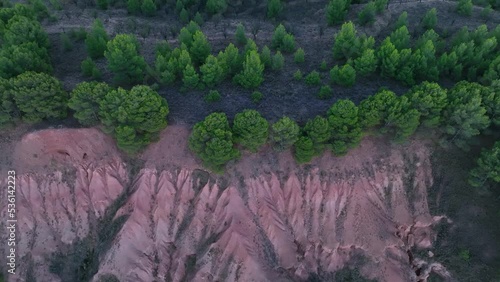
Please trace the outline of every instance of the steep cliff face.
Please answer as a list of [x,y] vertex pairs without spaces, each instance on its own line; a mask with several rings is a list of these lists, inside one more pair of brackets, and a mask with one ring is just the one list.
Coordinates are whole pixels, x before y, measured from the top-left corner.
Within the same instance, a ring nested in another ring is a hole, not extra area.
[[[278,155],[266,149],[257,155],[244,156],[241,161],[230,165],[225,176],[213,176],[198,166],[186,147],[187,129],[172,125],[162,135],[161,139],[143,154],[144,163],[136,174],[122,159],[108,138],[95,130],[64,130],[35,132],[24,137],[15,152],[16,167],[29,162],[31,167],[18,174],[18,209],[20,254],[26,262],[19,266],[21,276],[32,275],[41,281],[67,281],[71,279],[88,279],[96,281],[111,273],[121,281],[304,281],[311,277],[332,280],[337,272],[345,267],[357,268],[364,277],[385,281],[425,281],[430,271],[436,271],[444,277],[450,277],[442,265],[427,265],[424,258],[413,258],[412,248],[430,248],[434,239],[433,224],[443,218],[430,216],[427,203],[427,189],[433,184],[428,150],[419,141],[404,147],[392,147],[375,140],[365,140],[359,148],[340,158],[326,154],[310,165],[298,168],[288,152]],[[39,167],[53,158],[54,167]],[[36,153],[37,161],[30,160]],[[60,265],[64,257],[67,264]]]

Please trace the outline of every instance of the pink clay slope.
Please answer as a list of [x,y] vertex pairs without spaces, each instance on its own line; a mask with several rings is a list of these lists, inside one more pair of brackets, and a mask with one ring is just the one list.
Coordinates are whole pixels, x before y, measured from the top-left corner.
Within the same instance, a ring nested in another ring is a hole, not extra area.
[[[19,256],[31,255],[35,263],[34,272],[42,281],[62,281],[49,271],[48,257],[66,245],[88,236],[105,212],[121,194],[131,192],[114,218],[125,215],[127,219],[106,251],[99,257],[99,270],[92,280],[97,282],[102,274],[111,273],[123,281],[305,281],[311,273],[333,278],[333,273],[345,267],[358,267],[365,277],[385,281],[425,281],[432,270],[445,277],[451,276],[441,264],[426,265],[425,257],[410,261],[408,252],[414,248],[430,248],[435,238],[432,227],[442,217],[431,217],[427,203],[427,189],[433,184],[428,150],[422,142],[415,141],[405,146],[390,146],[379,140],[367,139],[343,158],[326,154],[307,166],[296,166],[290,153],[275,154],[268,147],[256,155],[247,155],[229,166],[223,177],[206,174],[187,148],[188,129],[180,126],[170,126],[162,134],[159,142],[150,146],[142,156],[145,164],[133,180],[129,177],[126,164],[111,139],[95,129],[44,130],[28,134],[17,145],[14,157],[18,175]],[[27,269],[21,265],[19,270],[22,275]],[[415,272],[417,267],[422,269],[418,278]]]

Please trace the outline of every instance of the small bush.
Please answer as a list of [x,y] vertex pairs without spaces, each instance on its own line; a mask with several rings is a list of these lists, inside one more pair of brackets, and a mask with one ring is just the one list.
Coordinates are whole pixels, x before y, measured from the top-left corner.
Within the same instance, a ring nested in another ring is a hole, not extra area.
[[263,99],[263,95],[262,93],[258,91],[254,91],[251,95],[251,98],[252,102],[257,104],[258,103]]
[[107,9],[109,4],[108,0],[97,0],[96,3],[97,1],[97,5],[100,9],[105,10]]
[[294,55],[294,59],[295,63],[303,63],[305,60],[305,53],[303,49],[302,48],[298,48],[295,53]]
[[81,66],[81,70],[83,75],[87,77],[92,77],[94,70],[95,69],[97,68],[95,64],[91,58],[89,57],[82,61]]
[[333,92],[330,86],[326,85],[322,85],[317,95],[319,99],[328,99],[332,97],[333,96]]
[[139,13],[141,9],[141,5],[139,1],[140,0],[127,0],[127,10],[129,14],[133,14],[134,15]]
[[92,70],[91,78],[95,80],[101,80],[102,76],[102,74],[100,70],[96,67],[95,66]]
[[73,40],[78,42],[81,41],[85,40],[87,36],[87,31],[82,27],[81,27],[77,29],[72,29],[69,33],[69,35]]
[[493,12],[493,10],[491,6],[489,5],[482,9],[482,10],[480,14],[480,17],[485,20],[489,20],[492,12]]
[[204,99],[205,101],[210,103],[215,102],[217,102],[221,100],[221,96],[217,90],[210,90],[208,94],[205,95]]
[[306,84],[311,85],[318,85],[321,83],[321,79],[320,75],[317,71],[313,71],[305,77],[305,80]]
[[219,14],[221,14],[225,12],[227,8],[227,4],[226,0],[208,0],[206,3],[206,7],[205,7],[207,12],[212,15]]
[[322,60],[321,64],[320,65],[320,70],[322,71],[326,71],[328,69],[326,60]]
[[61,33],[60,38],[62,46],[63,51],[65,52],[73,50],[73,44],[69,37],[66,33]]
[[298,81],[300,81],[302,79],[303,75],[301,71],[299,70],[301,69],[297,69],[295,73],[293,74],[293,78]]

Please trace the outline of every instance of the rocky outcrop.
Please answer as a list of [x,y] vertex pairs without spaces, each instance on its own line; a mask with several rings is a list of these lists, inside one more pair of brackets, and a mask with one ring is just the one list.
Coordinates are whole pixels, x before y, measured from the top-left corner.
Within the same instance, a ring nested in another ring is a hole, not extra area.
[[[310,165],[297,168],[288,152],[278,155],[266,149],[258,155],[249,156],[229,166],[226,176],[215,176],[198,167],[186,147],[187,130],[174,126],[164,131],[160,141],[143,154],[145,163],[134,172],[110,144],[105,148],[92,142],[113,142],[94,130],[43,131],[30,134],[22,140],[16,154],[20,156],[39,154],[37,158],[55,159],[54,168],[19,174],[19,190],[20,254],[27,263],[20,266],[21,277],[33,272],[39,281],[66,281],[78,279],[98,281],[105,276],[113,275],[121,281],[304,281],[313,276],[332,281],[338,271],[345,268],[355,268],[365,277],[382,281],[425,281],[431,271],[437,271],[445,278],[451,277],[443,266],[413,257],[412,250],[430,248],[435,239],[432,226],[443,218],[430,216],[427,203],[427,190],[432,184],[431,165],[426,147],[418,142],[402,147],[389,146],[378,140],[364,140],[360,147],[340,159],[326,154]],[[79,135],[72,144],[66,144],[64,134]],[[68,265],[60,266],[61,258],[66,259]],[[36,154],[23,146],[40,150]],[[43,144],[44,140],[62,140]],[[55,135],[52,139],[38,136]],[[64,170],[60,163],[67,163]]]

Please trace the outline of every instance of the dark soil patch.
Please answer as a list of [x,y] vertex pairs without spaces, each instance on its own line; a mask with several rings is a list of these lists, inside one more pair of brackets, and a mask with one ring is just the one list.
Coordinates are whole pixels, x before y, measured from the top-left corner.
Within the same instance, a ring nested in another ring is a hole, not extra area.
[[441,263],[451,271],[454,277],[461,281],[477,281],[478,277],[483,281],[498,281],[500,277],[500,229],[497,223],[499,214],[500,198],[500,186],[493,187],[488,191],[470,187],[467,182],[469,172],[475,165],[475,160],[479,154],[481,147],[477,146],[467,153],[457,149],[444,151],[439,149],[434,155],[434,175],[435,183],[429,190],[429,204],[432,214],[439,215],[444,214],[453,220],[453,224],[442,223],[436,227],[437,239],[433,252],[435,260]]
[[[301,123],[319,114],[323,114],[336,99],[348,98],[356,102],[374,93],[382,86],[401,94],[408,90],[398,82],[376,76],[364,78],[360,77],[352,89],[333,85],[334,97],[328,100],[320,100],[315,97],[320,87],[311,87],[292,79],[294,73],[298,68],[305,75],[314,70],[319,70],[320,63],[325,60],[330,68],[339,62],[332,61],[331,48],[335,34],[341,26],[327,27],[323,8],[327,1],[292,1],[287,3],[283,15],[276,21],[265,19],[265,3],[231,3],[227,13],[221,18],[210,19],[201,27],[212,45],[212,53],[216,54],[233,40],[236,26],[240,21],[245,27],[249,38],[254,38],[260,48],[270,43],[274,28],[278,22],[282,22],[295,36],[298,47],[302,47],[306,53],[306,62],[302,65],[298,65],[293,62],[293,55],[285,55],[285,68],[279,73],[266,71],[265,82],[257,89],[264,94],[264,99],[257,105],[250,101],[250,92],[227,81],[216,87],[223,97],[222,101],[210,104],[204,101],[201,97],[209,91],[194,91],[181,94],[178,86],[161,88],[158,92],[167,99],[171,110],[169,118],[172,123],[183,123],[192,124],[202,119],[211,112],[222,111],[233,117],[235,113],[248,108],[259,110],[267,119],[274,121],[286,114]],[[170,42],[172,46],[178,46],[177,35],[182,25],[173,11],[169,9],[158,11],[157,16],[152,18],[128,16],[125,9],[112,9],[103,11],[91,8],[83,9],[68,4],[63,11],[55,11],[57,22],[48,22],[44,25],[52,41],[51,55],[54,66],[55,76],[62,80],[68,91],[85,78],[81,76],[80,63],[87,56],[83,42],[75,43],[73,50],[64,53],[60,41],[60,33],[82,26],[89,29],[94,19],[101,18],[111,37],[119,33],[131,33],[136,35],[142,46],[141,52],[152,67],[154,63],[154,47],[157,42],[164,39]],[[455,14],[455,2],[442,1],[406,2],[392,1],[388,8],[371,26],[357,27],[359,33],[365,33],[381,40],[392,31],[391,25],[403,11],[407,10],[410,24],[409,29],[416,36],[422,32],[419,23],[423,15],[429,9],[435,6],[438,11],[438,32],[449,35],[464,25],[474,28],[486,22],[490,27],[499,22],[500,16],[499,12],[494,12],[488,21],[479,17],[480,7],[475,9],[472,17],[463,17]],[[106,69],[106,59],[100,59],[95,62],[103,73],[103,80],[111,83],[112,75]],[[354,4],[347,18],[356,22],[357,14],[363,5]],[[326,85],[329,81],[329,72],[322,72],[323,82]]]

